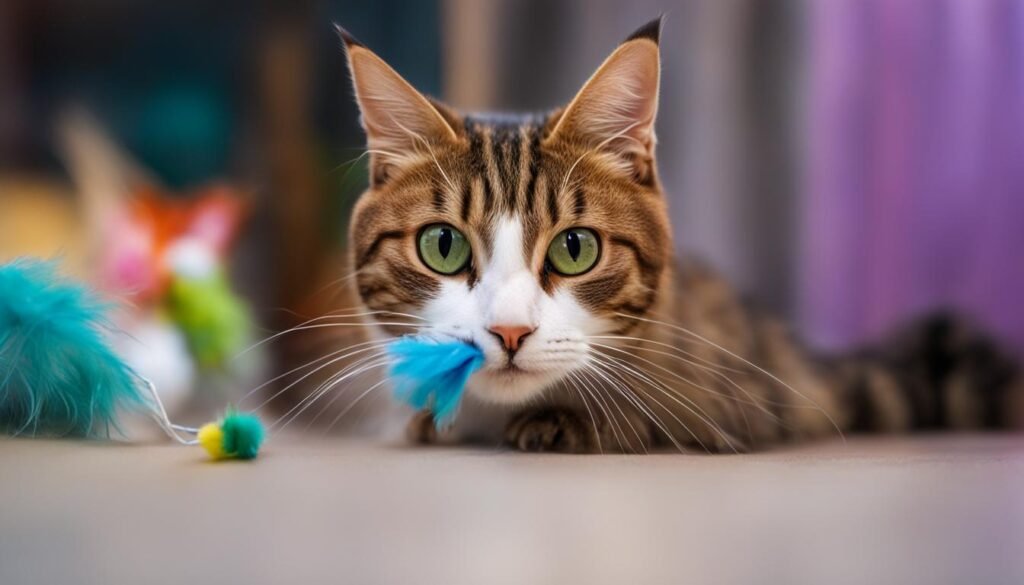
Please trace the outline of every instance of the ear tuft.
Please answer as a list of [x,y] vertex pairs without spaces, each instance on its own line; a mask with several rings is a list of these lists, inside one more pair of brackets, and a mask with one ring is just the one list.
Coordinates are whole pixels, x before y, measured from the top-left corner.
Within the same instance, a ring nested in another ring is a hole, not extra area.
[[340,25],[337,23],[333,23],[336,32],[347,48],[354,47],[361,47],[365,48],[366,46]]
[[345,43],[345,47],[362,47],[366,48],[367,45],[363,44],[343,27],[337,23],[334,23],[334,32],[338,33],[338,37],[341,37],[341,42]]
[[624,42],[642,39],[646,39],[658,44],[660,43],[660,37],[662,26],[664,19],[664,15],[661,15],[642,26],[630,35]]

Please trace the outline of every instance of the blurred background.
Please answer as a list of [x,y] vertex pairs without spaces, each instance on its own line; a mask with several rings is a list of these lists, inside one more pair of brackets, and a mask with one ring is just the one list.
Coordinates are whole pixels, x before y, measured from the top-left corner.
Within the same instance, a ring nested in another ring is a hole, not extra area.
[[[637,26],[664,12],[662,97],[658,126],[660,164],[682,252],[707,257],[755,301],[792,319],[802,335],[825,349],[842,349],[874,337],[908,316],[935,307],[955,307],[972,314],[1020,350],[1024,341],[1024,2],[1009,0],[678,0],[672,1],[546,0],[339,0],[274,2],[97,0],[3,0],[0,4],[0,261],[22,254],[57,255],[74,271],[146,308],[147,298],[170,298],[171,312],[192,360],[202,365],[234,345],[230,334],[211,342],[190,336],[189,295],[209,295],[236,309],[224,332],[250,320],[256,336],[295,324],[325,283],[344,276],[340,260],[348,210],[366,185],[363,139],[339,42],[330,23],[341,23],[421,90],[464,110],[543,110],[567,102],[608,53]],[[224,276],[196,292],[147,269],[153,253],[172,248],[187,273]]]

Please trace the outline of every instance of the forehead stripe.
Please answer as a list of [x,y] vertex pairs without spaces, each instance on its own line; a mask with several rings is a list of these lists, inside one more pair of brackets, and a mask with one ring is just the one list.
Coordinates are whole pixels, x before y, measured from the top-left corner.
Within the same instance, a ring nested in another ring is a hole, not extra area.
[[484,173],[483,150],[483,146],[482,137],[476,124],[467,119],[465,123],[465,128],[469,141],[469,149],[470,165],[473,173],[480,174]]
[[574,192],[574,213],[577,220],[583,215],[586,209],[586,199],[582,188],[577,188]]
[[504,157],[505,153],[504,146],[505,134],[504,129],[500,128],[491,129],[490,136],[490,140],[488,146],[489,162],[493,167],[495,175],[498,179],[500,189],[501,183],[504,174]]
[[491,182],[488,173],[485,172],[481,175],[483,186],[484,210],[485,214],[489,214],[493,207],[493,194]]
[[485,133],[485,175],[487,179],[485,194],[487,198],[484,208],[488,214],[496,207],[500,210],[506,210],[506,178],[503,163],[505,130],[501,127],[489,127]]
[[485,145],[485,138],[479,125],[471,119],[467,118],[464,125],[469,139],[469,150],[471,177],[468,183],[468,192],[464,194],[464,201],[462,211],[463,220],[468,219],[471,205],[469,201],[472,196],[472,176],[478,176],[482,181],[482,194],[484,201],[484,213],[489,214],[492,207],[492,190],[485,158],[485,150],[490,144]]
[[433,206],[436,211],[441,212],[445,209],[445,194],[443,190],[439,188],[435,187],[433,191]]
[[510,127],[507,132],[508,136],[507,143],[502,147],[507,149],[508,153],[508,159],[505,166],[506,176],[506,188],[505,190],[507,209],[516,209],[517,198],[519,190],[519,171],[521,155],[521,139],[519,127]]
[[529,178],[530,158],[531,128],[526,125],[521,125],[516,131],[518,139],[515,159],[516,163],[513,170],[515,182],[514,196],[515,208],[520,208],[524,206],[527,195],[524,191],[524,187]]
[[473,196],[472,195],[473,187],[471,178],[464,181],[462,192],[460,216],[463,222],[467,222],[471,212]]
[[558,200],[554,182],[546,186],[548,210],[551,224],[558,224],[560,215]]
[[533,211],[535,196],[535,188],[539,172],[540,156],[539,144],[540,138],[540,132],[538,128],[533,128],[529,148],[529,166],[527,171],[529,175],[525,192],[526,204],[526,209],[528,213]]

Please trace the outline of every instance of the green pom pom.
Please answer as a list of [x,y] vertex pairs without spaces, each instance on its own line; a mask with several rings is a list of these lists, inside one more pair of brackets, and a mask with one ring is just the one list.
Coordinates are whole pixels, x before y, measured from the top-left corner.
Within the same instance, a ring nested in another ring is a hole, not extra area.
[[190,349],[203,368],[218,368],[223,366],[229,358],[244,346],[250,321],[247,307],[241,299],[233,293],[225,276],[218,273],[206,278],[191,278],[177,277],[172,280],[167,299],[167,308],[171,317],[184,333]]
[[223,431],[223,450],[232,457],[243,459],[251,459],[255,458],[265,437],[265,430],[262,424],[256,416],[244,413],[229,412],[220,424]]

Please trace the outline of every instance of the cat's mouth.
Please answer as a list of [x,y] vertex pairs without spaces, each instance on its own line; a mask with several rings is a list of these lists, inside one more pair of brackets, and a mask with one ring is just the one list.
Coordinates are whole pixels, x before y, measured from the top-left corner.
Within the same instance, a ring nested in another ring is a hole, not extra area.
[[512,361],[508,361],[503,365],[487,369],[485,372],[493,375],[507,377],[512,377],[536,374],[539,372],[534,372],[524,368]]
[[502,364],[486,367],[479,372],[485,378],[489,380],[493,383],[496,382],[502,384],[525,384],[529,385],[535,381],[548,378],[554,373],[550,370],[531,367],[528,365],[522,365],[515,362],[506,362]]
[[566,360],[556,360],[552,357],[544,354],[516,356],[512,359],[505,355],[492,355],[484,367],[471,377],[468,384],[468,392],[485,402],[510,405],[521,404],[539,395],[547,388],[558,382],[573,366]]
[[480,370],[470,382],[470,391],[478,397],[488,402],[504,404],[519,404],[535,395],[552,381],[552,373],[528,369],[515,364],[506,364],[489,367]]

